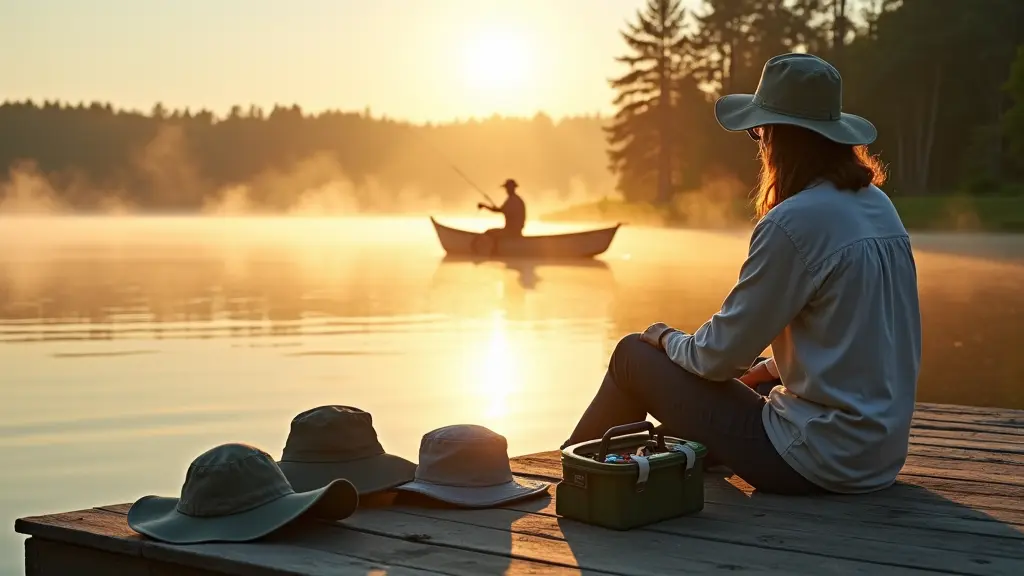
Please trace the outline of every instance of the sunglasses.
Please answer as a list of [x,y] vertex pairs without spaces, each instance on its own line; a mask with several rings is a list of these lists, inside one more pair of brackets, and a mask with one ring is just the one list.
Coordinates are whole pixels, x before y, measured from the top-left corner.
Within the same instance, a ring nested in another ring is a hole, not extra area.
[[755,141],[761,141],[761,135],[759,129],[755,127],[756,128],[752,128],[745,130],[750,138]]

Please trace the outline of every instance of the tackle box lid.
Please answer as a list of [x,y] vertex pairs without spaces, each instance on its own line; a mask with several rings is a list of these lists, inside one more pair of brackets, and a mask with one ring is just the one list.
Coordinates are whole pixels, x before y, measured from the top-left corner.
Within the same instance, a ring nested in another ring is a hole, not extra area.
[[[698,460],[707,454],[707,448],[703,444],[656,433],[653,423],[646,421],[614,427],[608,430],[601,439],[585,441],[568,446],[561,451],[562,464],[607,473],[634,473],[638,464],[632,461],[628,462],[608,463],[596,460],[591,456],[626,451],[630,451],[655,439],[656,446],[669,450],[647,457],[652,470],[668,466],[685,465],[690,450]],[[679,446],[689,448],[684,451],[671,451],[672,446]]]

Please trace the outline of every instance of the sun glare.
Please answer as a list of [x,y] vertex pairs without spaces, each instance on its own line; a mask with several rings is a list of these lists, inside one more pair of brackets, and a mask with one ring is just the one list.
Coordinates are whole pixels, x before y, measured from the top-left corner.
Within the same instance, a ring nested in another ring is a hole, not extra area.
[[478,29],[466,40],[463,50],[463,72],[467,87],[474,91],[496,96],[512,91],[522,90],[530,79],[530,71],[532,63],[532,48],[526,35],[512,28],[491,27],[493,28]]
[[466,399],[488,424],[500,428],[500,423],[505,421],[509,414],[509,402],[511,397],[517,393],[520,385],[520,376],[518,367],[514,360],[521,352],[509,339],[507,320],[501,312],[495,311],[492,316],[485,342],[479,342],[480,348],[473,351],[476,362],[468,363]]

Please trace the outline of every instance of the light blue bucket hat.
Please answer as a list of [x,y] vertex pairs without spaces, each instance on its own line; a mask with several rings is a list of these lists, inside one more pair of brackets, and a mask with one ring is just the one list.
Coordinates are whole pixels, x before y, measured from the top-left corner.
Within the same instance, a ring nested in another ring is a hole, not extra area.
[[513,475],[508,457],[506,438],[485,427],[476,425],[453,425],[436,429],[424,435],[421,440],[418,463],[413,481],[398,487],[399,491],[412,492],[440,501],[467,508],[483,508],[500,506],[504,504],[545,494],[550,484]]

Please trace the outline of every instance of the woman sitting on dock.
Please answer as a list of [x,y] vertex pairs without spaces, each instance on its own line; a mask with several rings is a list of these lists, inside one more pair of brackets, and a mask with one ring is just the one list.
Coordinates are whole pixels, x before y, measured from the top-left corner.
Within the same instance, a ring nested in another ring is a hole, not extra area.
[[[656,322],[642,334],[631,334],[619,341],[600,389],[565,445],[601,437],[608,428],[654,416],[670,435],[705,443],[714,462],[723,464],[760,491],[786,494],[865,493],[891,486],[907,457],[921,353],[921,327],[915,262],[908,235],[891,201],[879,187],[885,180],[880,162],[866,151],[878,133],[868,120],[842,112],[841,76],[833,66],[810,54],[786,54],[767,61],[756,94],[724,96],[715,105],[716,118],[726,131],[746,131],[758,144],[762,167],[755,202],[759,220],[752,233],[748,256],[721,310],[691,335]],[[770,343],[775,357],[764,360],[757,357]]]

